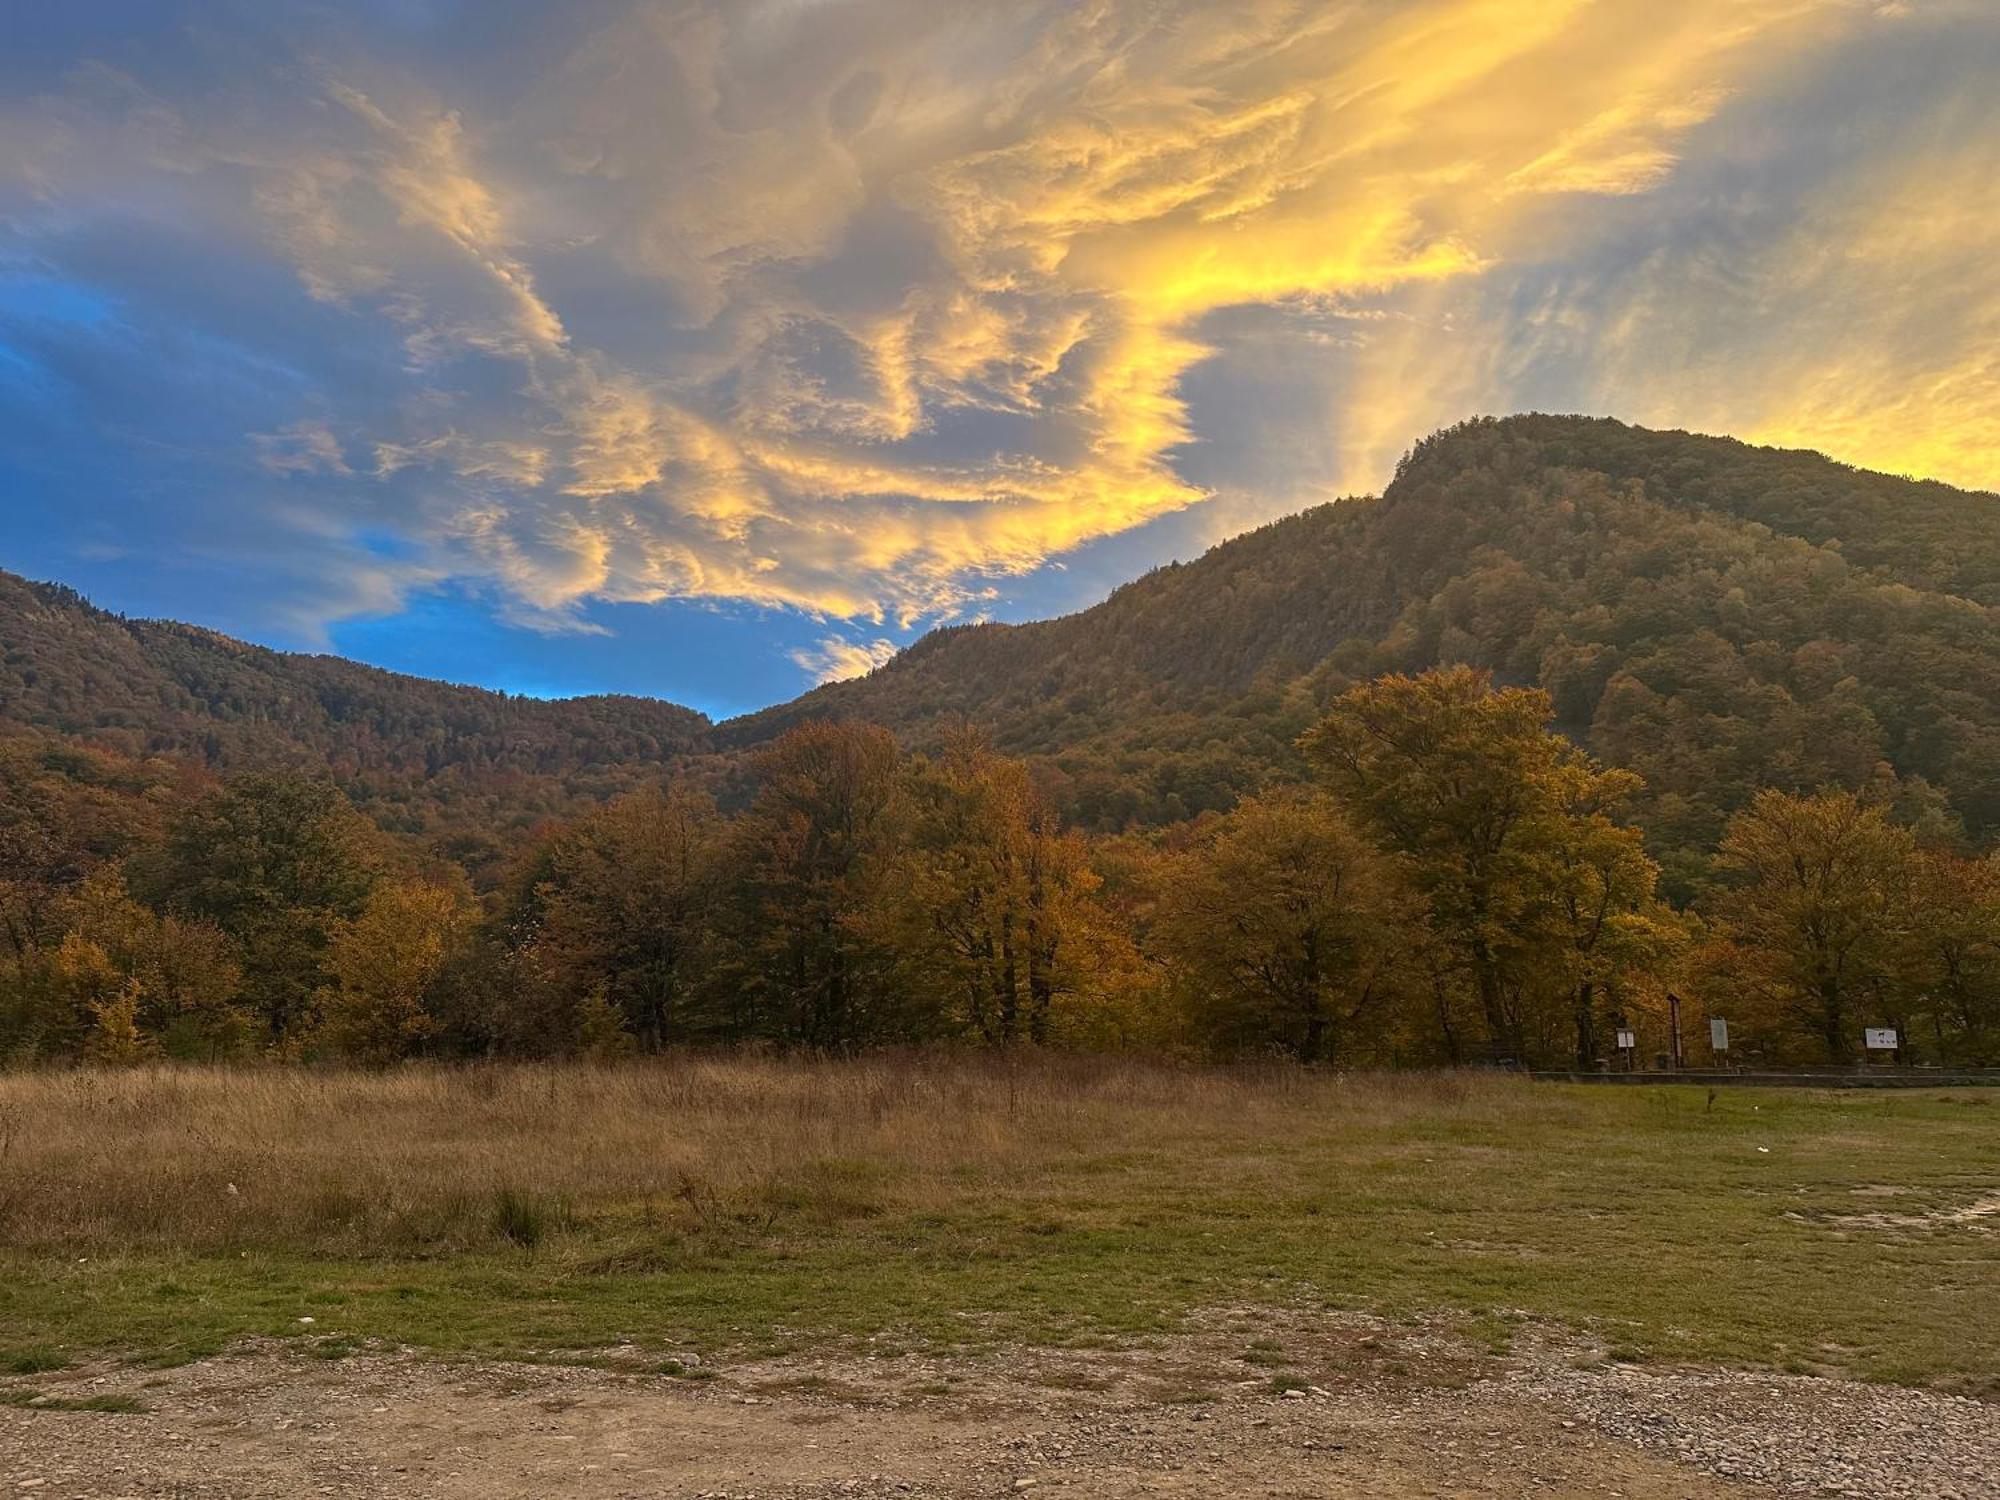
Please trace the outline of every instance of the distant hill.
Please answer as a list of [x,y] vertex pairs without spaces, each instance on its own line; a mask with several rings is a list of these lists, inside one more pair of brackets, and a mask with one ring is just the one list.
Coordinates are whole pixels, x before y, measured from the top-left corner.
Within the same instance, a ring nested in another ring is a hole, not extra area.
[[215,770],[288,769],[330,773],[388,829],[420,835],[465,859],[495,854],[535,822],[625,790],[672,758],[703,745],[709,720],[692,709],[636,697],[593,697],[551,702],[429,681],[327,656],[279,653],[180,623],[127,619],[96,608],[73,591],[0,573],[0,727],[74,737],[134,759],[164,756],[191,760]]
[[1037,624],[963,626],[933,633],[872,674],[718,726],[674,705],[619,697],[542,702],[425,682],[330,658],[276,654],[184,626],[120,620],[67,591],[0,576],[0,721],[83,738],[136,755],[190,756],[212,766],[287,765],[329,769],[385,824],[469,847],[627,786],[679,757],[717,755],[708,770],[727,783],[730,759],[810,716],[881,721],[920,748],[960,721],[983,724],[1001,749],[1030,758],[1074,819],[1104,829],[1185,818],[1297,770],[1292,743],[1334,693],[1366,675],[1466,661],[1552,693],[1563,728],[1605,758],[1646,776],[1648,833],[1678,879],[1754,789],[1892,781],[1912,813],[1957,817],[1982,838],[2000,831],[2000,499],[1853,469],[1815,455],[1587,418],[1531,416],[1470,422],[1419,443],[1382,496],[1307,510],[1132,582],[1094,609]]

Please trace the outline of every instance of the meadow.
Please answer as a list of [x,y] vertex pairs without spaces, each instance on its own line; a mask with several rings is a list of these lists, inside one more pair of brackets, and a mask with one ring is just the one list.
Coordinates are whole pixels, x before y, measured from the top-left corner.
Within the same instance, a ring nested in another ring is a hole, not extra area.
[[982,1348],[1151,1338],[1204,1307],[1267,1304],[1444,1320],[1500,1348],[1532,1327],[1608,1358],[1738,1363],[2000,1394],[2000,1091],[1823,1092],[1557,1086],[1480,1072],[1338,1075],[1285,1065],[1203,1068],[1081,1056],[916,1053],[847,1060],[700,1055],[604,1066],[523,1065],[347,1071],[165,1067],[0,1074],[0,1368],[25,1373],[104,1354],[162,1363],[198,1358],[250,1337],[292,1339],[331,1358],[378,1340],[432,1351],[632,1363],[671,1371],[829,1345]]

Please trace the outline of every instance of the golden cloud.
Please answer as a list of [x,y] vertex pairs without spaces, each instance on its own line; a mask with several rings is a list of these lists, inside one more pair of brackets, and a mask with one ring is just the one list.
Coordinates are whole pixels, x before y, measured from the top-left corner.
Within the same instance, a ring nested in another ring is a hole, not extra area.
[[[1736,149],[1718,123],[1910,18],[1855,0],[1384,0],[949,7],[883,0],[862,6],[639,5],[545,59],[508,99],[483,99],[391,64],[317,64],[316,101],[249,143],[224,121],[175,127],[181,157],[244,172],[263,228],[311,293],[399,330],[411,385],[394,418],[309,414],[258,444],[280,474],[353,476],[342,452],[374,453],[374,476],[420,489],[412,525],[454,569],[496,578],[528,616],[559,627],[586,599],[728,598],[901,624],[949,614],[991,594],[994,579],[1213,497],[1229,480],[1188,477],[1214,424],[1259,414],[1196,409],[1193,373],[1234,358],[1221,315],[1261,306],[1296,320],[1301,363],[1283,372],[1338,441],[1304,443],[1273,504],[1379,483],[1398,453],[1429,427],[1554,387],[1568,404],[1827,446],[1862,461],[1990,483],[2000,429],[2000,296],[1987,269],[1999,216],[1990,112],[1916,171],[1857,142],[1792,218],[1735,253],[1720,299],[1671,223],[1634,263],[1606,247],[1707,163]],[[880,652],[831,636],[811,670],[846,671]],[[1337,341],[1311,331],[1326,316],[1350,320]],[[1709,334],[1711,311],[1755,346]]]
[[1734,388],[1753,417],[1743,435],[1759,442],[1820,448],[1863,466],[1976,487],[2000,488],[2000,277],[1993,272],[2000,239],[2000,183],[1989,138],[1946,145],[1924,161],[1850,179],[1811,205],[1811,231],[1795,230],[1761,261],[1759,270],[1774,282],[1784,279],[1813,313],[1795,318],[1792,337],[1742,362]]
[[837,637],[821,639],[814,647],[794,649],[789,654],[794,663],[812,675],[816,684],[823,684],[864,676],[895,656],[898,648],[890,640],[878,639],[863,643]]

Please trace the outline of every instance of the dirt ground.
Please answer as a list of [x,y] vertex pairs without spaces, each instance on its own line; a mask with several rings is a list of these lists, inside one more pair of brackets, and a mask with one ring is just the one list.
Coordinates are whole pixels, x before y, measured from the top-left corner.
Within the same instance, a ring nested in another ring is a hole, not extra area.
[[[1843,1382],[1729,1372],[1643,1370],[1603,1363],[1573,1348],[1538,1346],[1497,1358],[1438,1333],[1356,1319],[1278,1318],[1263,1312],[1219,1314],[1190,1334],[1124,1352],[1014,1350],[953,1359],[895,1353],[641,1373],[637,1351],[607,1351],[609,1367],[447,1362],[385,1352],[330,1359],[267,1347],[162,1372],[107,1365],[6,1380],[0,1394],[41,1405],[0,1405],[0,1496],[234,1500],[323,1496],[459,1500],[878,1497],[1382,1497],[1616,1496],[1632,1500],[1786,1494],[1957,1497],[2000,1495],[2000,1410],[1968,1400]],[[61,1403],[128,1396],[144,1411],[73,1411]]]

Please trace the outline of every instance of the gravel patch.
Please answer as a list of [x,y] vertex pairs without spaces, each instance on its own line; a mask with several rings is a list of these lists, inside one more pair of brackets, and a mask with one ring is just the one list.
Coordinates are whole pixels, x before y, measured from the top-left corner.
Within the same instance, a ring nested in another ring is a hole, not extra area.
[[1830,1379],[1730,1370],[1662,1370],[1623,1365],[1577,1368],[1558,1358],[1524,1360],[1504,1381],[1509,1394],[1539,1396],[1605,1433],[1723,1476],[1750,1480],[1793,1495],[1978,1500],[2000,1497],[2000,1409],[1979,1401],[1932,1392]]

